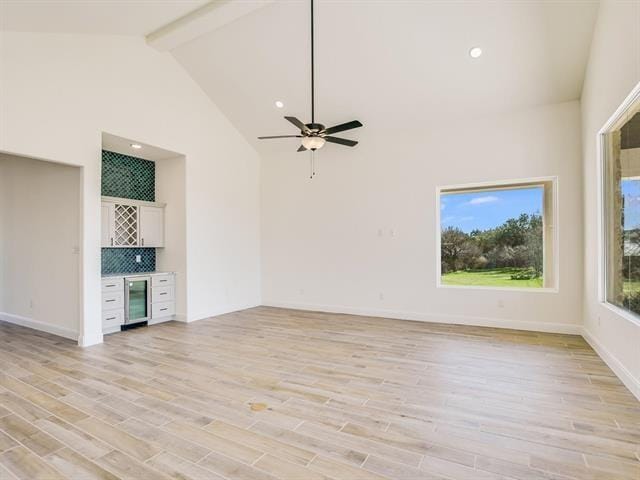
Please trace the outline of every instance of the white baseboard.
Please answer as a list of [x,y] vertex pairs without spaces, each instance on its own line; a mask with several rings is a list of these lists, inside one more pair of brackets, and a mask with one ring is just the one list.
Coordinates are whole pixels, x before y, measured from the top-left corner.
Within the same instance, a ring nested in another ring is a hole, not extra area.
[[351,314],[356,315],[426,322],[475,326],[554,333],[582,335],[582,325],[574,324],[509,320],[481,317],[444,314],[434,314],[378,309],[358,308],[346,306],[327,305],[269,301],[264,301],[262,305],[274,307],[333,313]]
[[250,304],[241,304],[229,305],[206,314],[197,314],[191,317],[186,319],[186,322],[189,323],[196,321],[208,319],[214,317],[225,314],[243,310],[256,307],[262,305],[259,303],[252,303]]
[[599,342],[594,335],[590,333],[587,329],[583,327],[582,336],[609,367],[638,400],[640,400],[640,379],[634,377],[628,369],[608,350]]
[[78,340],[78,332],[68,328],[50,324],[25,317],[17,315],[0,312],[0,320],[17,325],[48,333],[70,339],[76,341]]
[[96,333],[91,335],[81,335],[78,340],[79,346],[84,347],[88,347],[99,344],[103,343],[103,337],[104,337],[102,333]]

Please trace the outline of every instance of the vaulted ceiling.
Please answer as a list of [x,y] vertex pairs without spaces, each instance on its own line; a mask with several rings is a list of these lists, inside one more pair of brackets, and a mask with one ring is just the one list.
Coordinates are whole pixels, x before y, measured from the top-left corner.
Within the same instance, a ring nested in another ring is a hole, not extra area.
[[0,29],[12,31],[93,34],[145,35],[208,3],[208,0],[108,0],[1,0],[0,5]]
[[[580,96],[597,6],[596,2],[573,2],[525,1],[521,2],[345,1],[316,0],[317,119],[328,126],[357,118],[371,131],[381,135],[395,129],[418,131],[437,121],[454,126],[459,118],[576,99]],[[296,140],[257,142],[255,136],[294,133],[294,128],[281,118],[286,113],[310,122],[309,1],[273,3],[175,49],[171,52],[248,139],[263,151],[290,151]],[[476,60],[470,58],[467,51],[474,45],[481,46],[485,54]],[[273,106],[280,99],[286,106],[281,111]],[[350,137],[357,139],[359,133],[355,130]]]
[[[418,132],[438,122],[453,127],[462,118],[579,99],[597,10],[598,1],[529,0],[515,1],[316,0],[316,120],[328,125],[359,118],[371,134],[381,135],[396,130]],[[250,0],[261,6],[209,32],[172,46],[170,51],[251,143],[262,152],[290,151],[298,144],[296,140],[258,142],[255,136],[294,133],[295,129],[282,118],[286,113],[310,122],[309,2],[305,0],[276,1]],[[206,3],[201,1],[159,2],[155,3],[133,2],[65,2],[63,11],[51,6],[61,1],[15,2],[4,0],[2,28],[12,30],[89,32],[145,35]],[[468,50],[479,45],[485,53],[478,59],[469,58]],[[280,99],[286,107],[278,110],[273,102]],[[358,138],[358,130],[344,137]],[[228,0],[215,3],[242,2],[246,0]]]

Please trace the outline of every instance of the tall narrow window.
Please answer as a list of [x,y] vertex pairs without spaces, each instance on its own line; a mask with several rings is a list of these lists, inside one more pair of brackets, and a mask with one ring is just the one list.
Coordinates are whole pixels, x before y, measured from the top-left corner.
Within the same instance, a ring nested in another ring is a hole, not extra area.
[[472,186],[443,188],[439,190],[440,209],[440,286],[449,286],[540,289],[555,287],[553,255],[554,245],[554,180],[542,180],[485,186]]
[[604,229],[606,258],[605,280],[606,300],[610,303],[636,314],[640,314],[640,102],[636,102],[603,137],[604,203]]

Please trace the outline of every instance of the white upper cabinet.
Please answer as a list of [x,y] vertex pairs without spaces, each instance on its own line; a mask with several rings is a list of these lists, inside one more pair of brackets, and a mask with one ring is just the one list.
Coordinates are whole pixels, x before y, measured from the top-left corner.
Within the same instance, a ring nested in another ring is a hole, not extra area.
[[164,207],[139,206],[140,232],[140,246],[145,247],[164,247]]
[[114,245],[114,209],[115,205],[112,203],[102,202],[101,209],[101,247],[110,247]]
[[101,213],[101,223],[102,227],[101,242],[102,247],[112,247],[116,248],[129,247],[164,247],[164,205],[109,197],[103,197]]

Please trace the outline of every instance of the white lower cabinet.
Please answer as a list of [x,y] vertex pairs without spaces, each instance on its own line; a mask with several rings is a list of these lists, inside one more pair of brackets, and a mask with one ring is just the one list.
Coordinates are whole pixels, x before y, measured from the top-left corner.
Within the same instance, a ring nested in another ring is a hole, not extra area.
[[106,292],[102,291],[102,307],[103,311],[110,310],[118,310],[124,308],[124,292]]
[[152,319],[161,319],[165,317],[172,317],[175,313],[175,302],[171,301],[172,302],[166,302],[156,303],[152,304]]
[[102,318],[103,332],[107,330],[112,330],[117,331],[124,322],[124,310],[114,310],[112,311],[102,311]]
[[124,283],[123,278],[115,277],[110,277],[102,279],[102,325],[103,333],[111,333],[120,331],[120,327],[124,322]]
[[123,293],[123,278],[119,277],[109,277],[102,279],[102,292],[118,292]]
[[175,274],[156,274],[152,276],[152,287],[160,287],[170,285],[175,285]]
[[[120,331],[122,326],[125,322],[125,290],[124,277],[136,277],[136,274],[126,274],[121,277],[117,276],[111,276],[102,279],[102,321],[103,333],[107,334]],[[175,319],[175,273],[153,273],[139,276],[151,276],[151,283],[149,293],[151,301],[151,318],[148,322],[149,325]]]
[[171,320],[173,320],[175,315],[175,274],[171,273],[169,274],[157,274],[152,276],[151,289],[151,324]]
[[152,294],[151,298],[152,304],[156,303],[174,301],[174,285],[169,285],[171,286],[152,287]]

